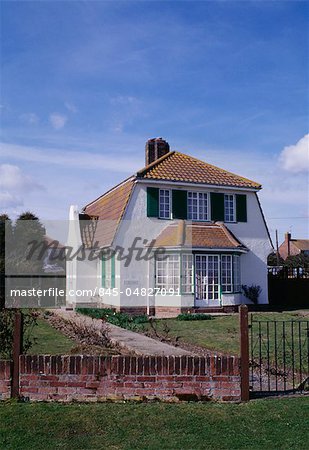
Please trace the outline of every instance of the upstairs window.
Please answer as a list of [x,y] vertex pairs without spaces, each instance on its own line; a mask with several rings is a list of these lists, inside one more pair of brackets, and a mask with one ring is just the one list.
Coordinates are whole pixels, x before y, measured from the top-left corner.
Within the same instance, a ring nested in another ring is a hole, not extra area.
[[154,187],[147,187],[147,217],[166,219],[187,219],[195,221],[204,221],[247,222],[247,194],[226,194],[219,192],[209,192],[211,193],[188,191],[180,189],[162,189]]
[[170,190],[160,189],[159,192],[159,218],[166,219],[170,219],[171,217],[171,192]]
[[235,198],[233,194],[225,194],[224,197],[224,221],[227,222],[234,222],[235,220]]
[[188,192],[188,219],[190,220],[203,221],[207,221],[208,219],[208,197],[207,193],[197,192]]

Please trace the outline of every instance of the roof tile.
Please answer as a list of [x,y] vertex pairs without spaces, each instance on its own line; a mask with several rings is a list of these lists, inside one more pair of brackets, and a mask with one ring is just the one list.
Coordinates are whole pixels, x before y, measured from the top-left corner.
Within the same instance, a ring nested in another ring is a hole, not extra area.
[[175,181],[179,181],[193,183],[198,183],[212,185],[260,189],[261,185],[258,183],[227,171],[195,158],[175,151],[172,151],[148,166],[138,172],[137,176],[141,178],[148,179]]
[[83,241],[86,246],[92,246],[91,244],[97,242],[101,247],[110,246],[112,243],[120,221],[122,218],[133,188],[135,179],[131,178],[89,204],[84,208],[83,212],[88,215],[90,220],[87,220],[85,225],[81,228]]

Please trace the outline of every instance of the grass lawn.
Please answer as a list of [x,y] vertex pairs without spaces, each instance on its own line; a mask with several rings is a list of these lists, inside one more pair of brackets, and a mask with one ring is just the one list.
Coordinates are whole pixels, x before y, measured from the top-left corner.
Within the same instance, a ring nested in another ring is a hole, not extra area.
[[36,342],[28,352],[30,354],[71,354],[71,349],[77,346],[76,342],[75,342],[70,339],[48,324],[46,320],[42,319],[38,319],[38,325],[34,327],[32,335],[36,340]]
[[[157,328],[160,333],[167,326],[170,330],[169,335],[173,337],[180,337],[180,341],[204,347],[208,349],[236,355],[239,354],[239,318],[238,314],[223,316],[213,316],[213,320],[191,321],[180,321],[176,319],[160,319],[156,320]],[[254,318],[261,320],[290,320],[309,319],[308,315],[305,316],[303,312],[284,312],[282,313],[253,313]],[[147,331],[150,328],[148,324],[142,325]],[[271,327],[270,332],[270,338],[273,339],[273,330]],[[289,333],[291,329],[287,329],[286,332]]]
[[180,404],[115,404],[111,403],[87,404],[54,404],[43,403],[23,404],[0,403],[0,448],[5,450],[22,449],[99,449],[248,449],[308,449],[309,433],[308,423],[309,398],[291,398],[289,399],[276,399],[260,400],[238,405],[209,403],[203,404],[196,403]]

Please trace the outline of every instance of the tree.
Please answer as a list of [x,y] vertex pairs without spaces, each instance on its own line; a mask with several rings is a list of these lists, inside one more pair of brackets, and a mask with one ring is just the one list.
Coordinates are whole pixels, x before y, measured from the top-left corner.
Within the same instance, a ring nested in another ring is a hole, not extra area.
[[0,217],[0,309],[5,308],[5,247],[6,247],[5,243],[6,237],[11,240],[12,232],[12,222],[7,214],[1,214]]
[[[6,270],[17,270],[23,273],[25,269],[29,270],[28,264],[22,261],[22,257],[28,246],[29,239],[35,239],[39,240],[43,238],[45,234],[45,230],[35,215],[29,212],[20,215],[14,226],[7,214],[0,214],[0,358],[12,358],[12,349],[14,325],[14,318],[17,310],[9,309],[5,309],[5,274]],[[25,352],[33,345],[33,339],[31,335],[32,329],[36,325],[37,313],[29,311],[23,314],[24,318],[24,330],[22,351]],[[39,268],[35,263],[35,269]]]
[[284,261],[279,254],[277,258],[277,254],[274,252],[273,252],[269,254],[267,260],[267,265],[269,266],[273,266],[284,265]]
[[29,275],[33,274],[37,275],[42,273],[43,263],[43,259],[40,255],[40,248],[30,254],[30,250],[34,243],[40,243],[44,242],[45,234],[45,229],[37,217],[31,212],[28,211],[21,214],[17,219],[13,228],[13,238],[12,245],[10,246],[12,269],[14,273]]
[[309,256],[302,253],[298,255],[291,255],[287,257],[284,263],[285,266],[294,268],[296,267],[309,268]]

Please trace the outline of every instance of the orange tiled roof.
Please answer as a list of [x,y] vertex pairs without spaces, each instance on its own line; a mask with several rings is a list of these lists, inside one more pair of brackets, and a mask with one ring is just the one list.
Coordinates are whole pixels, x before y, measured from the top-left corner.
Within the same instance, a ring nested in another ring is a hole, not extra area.
[[246,250],[245,246],[239,242],[223,223],[197,223],[187,222],[182,219],[167,226],[158,236],[155,240],[154,247],[179,247],[179,246],[196,248],[219,249],[239,249]]
[[138,178],[175,181],[206,184],[220,186],[226,186],[261,189],[261,185],[253,181],[227,171],[195,158],[175,151],[172,151],[138,172],[137,173]]
[[82,238],[85,245],[90,246],[97,241],[101,247],[111,245],[117,230],[119,222],[122,218],[133,188],[136,179],[150,179],[172,181],[178,181],[211,185],[260,189],[261,185],[255,182],[237,175],[187,155],[174,151],[173,150],[136,173],[136,176],[133,176],[101,196],[84,207],[83,211],[88,219],[81,227]]
[[81,226],[82,238],[86,246],[91,246],[97,241],[100,247],[110,246],[112,243],[120,221],[123,215],[132,191],[135,179],[131,178],[103,195],[91,203],[86,206],[83,210],[86,216],[86,225]]
[[302,251],[306,251],[309,250],[309,240],[307,239],[291,239],[291,241],[298,249]]

